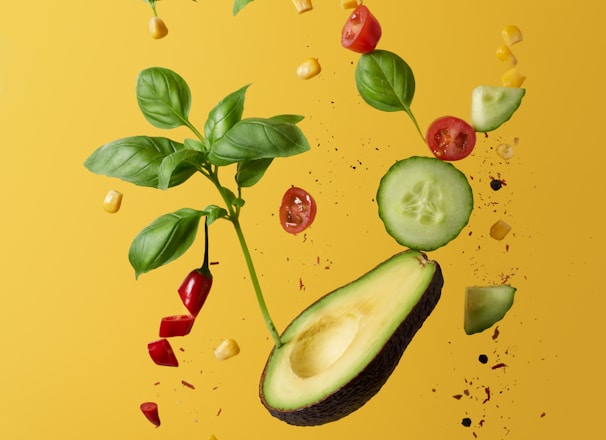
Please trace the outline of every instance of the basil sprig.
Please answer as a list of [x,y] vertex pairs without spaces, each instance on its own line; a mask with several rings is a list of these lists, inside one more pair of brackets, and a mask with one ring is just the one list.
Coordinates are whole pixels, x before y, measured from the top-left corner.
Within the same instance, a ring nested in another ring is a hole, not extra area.
[[[214,184],[225,203],[225,209],[212,205],[202,210],[186,208],[159,217],[141,231],[134,240],[129,251],[129,260],[137,276],[162,266],[181,256],[192,244],[196,236],[200,219],[205,216],[207,224],[221,218],[231,221],[239,232],[238,217],[245,200],[241,196],[242,188],[254,186],[261,179],[274,159],[297,155],[310,149],[309,143],[297,125],[304,117],[296,115],[279,115],[268,118],[243,118],[245,97],[247,85],[225,96],[208,114],[202,134],[190,121],[191,91],[185,80],[175,72],[161,67],[153,67],[141,71],[137,78],[136,95],[139,108],[148,122],[156,128],[170,129],[186,125],[195,136],[178,142],[165,137],[133,136],[110,142],[96,149],[84,162],[85,167],[93,173],[121,179],[136,185],[164,190],[181,184],[199,172]],[[236,188],[234,192],[219,181],[218,168],[236,164],[234,179]]]

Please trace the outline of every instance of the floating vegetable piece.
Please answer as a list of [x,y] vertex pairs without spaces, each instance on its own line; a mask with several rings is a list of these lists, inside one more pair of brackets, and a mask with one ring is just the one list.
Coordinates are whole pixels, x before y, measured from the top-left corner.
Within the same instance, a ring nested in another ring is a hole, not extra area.
[[489,328],[502,319],[513,304],[516,288],[504,284],[502,285],[466,287],[464,310],[464,330],[469,335],[481,332]]
[[498,145],[496,149],[496,152],[499,157],[504,160],[508,160],[512,158],[514,155],[514,150],[512,145],[505,143],[501,143],[503,144]]
[[163,338],[179,336],[184,336],[190,333],[196,318],[192,315],[176,315],[174,316],[169,316],[162,318],[159,331],[159,336]]
[[511,50],[509,46],[505,45],[501,45],[498,49],[497,48],[496,55],[498,59],[511,65],[511,66],[515,66],[517,63],[517,59]]
[[465,121],[459,118],[452,116],[443,116],[433,121],[429,127],[425,138],[428,145],[435,157],[442,160],[451,161],[461,160],[471,154],[476,144],[476,134],[474,129]]
[[114,213],[118,212],[121,206],[123,195],[121,192],[111,189],[106,195],[103,204],[103,206],[106,211],[110,213]]
[[490,236],[496,240],[501,240],[505,238],[511,230],[511,226],[502,220],[499,220],[493,224],[490,229]]
[[159,416],[159,413],[157,404],[153,402],[144,402],[139,406],[142,412],[149,421],[157,427],[159,427],[161,423]]
[[292,0],[292,1],[296,8],[299,14],[300,13],[301,13],[309,11],[313,9],[313,6],[311,0]]
[[313,222],[315,218],[317,210],[317,206],[313,197],[303,189],[296,187],[291,187],[284,193],[279,210],[279,216],[280,222],[284,230],[289,233],[294,234],[300,233],[309,227]]
[[377,45],[382,35],[382,30],[378,21],[366,6],[360,5],[350,15],[342,30],[341,43],[343,47],[359,53],[369,53],[373,51]]
[[523,40],[523,36],[520,28],[514,25],[509,25],[504,27],[502,31],[502,37],[506,45],[510,46],[519,42]]
[[309,58],[297,67],[297,74],[299,78],[304,79],[309,79],[313,77],[318,75],[321,71],[321,67],[317,58]]
[[471,126],[478,132],[488,132],[494,130],[510,119],[515,111],[518,109],[525,94],[525,89],[514,87],[484,86],[478,86],[472,91],[471,114]]
[[169,341],[165,338],[152,342],[148,343],[148,351],[150,356],[154,362],[158,365],[162,366],[166,366],[177,367],[179,364],[177,359],[171,346]]
[[408,345],[438,301],[443,283],[442,273],[437,262],[428,260],[422,252],[407,251],[393,256],[356,280],[324,296],[307,308],[289,324],[281,337],[283,345],[272,350],[261,378],[260,393],[262,402],[273,416],[289,424],[303,426],[320,425],[338,420],[358,409],[377,393],[392,373]]
[[467,224],[473,208],[473,193],[466,176],[449,162],[431,157],[417,157],[413,156],[395,163],[382,178],[377,194],[379,215],[387,231],[398,243],[409,248],[425,251],[431,251],[443,246],[455,238]]
[[505,72],[501,77],[502,83],[504,87],[512,87],[517,88],[521,87],[527,77],[521,74],[520,74],[517,68],[513,67]]
[[363,3],[363,1],[361,0],[341,0],[341,7],[344,9],[351,9],[355,8]]
[[157,16],[155,16],[150,19],[149,24],[149,31],[152,38],[156,39],[160,39],[165,37],[168,33],[168,29],[166,25],[162,19]]
[[228,359],[235,356],[239,354],[240,350],[239,346],[234,339],[225,339],[214,351],[215,358],[221,361]]

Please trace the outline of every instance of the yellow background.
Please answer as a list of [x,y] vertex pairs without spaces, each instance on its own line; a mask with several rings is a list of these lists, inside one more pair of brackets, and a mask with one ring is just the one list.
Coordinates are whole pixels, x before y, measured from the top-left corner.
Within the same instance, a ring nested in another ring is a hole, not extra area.
[[[456,165],[471,177],[477,204],[470,223],[457,240],[430,255],[443,266],[446,281],[441,302],[413,341],[384,389],[362,409],[337,423],[311,428],[291,427],[271,417],[257,400],[258,378],[272,345],[259,313],[232,228],[225,221],[212,225],[211,246],[215,286],[190,336],[173,342],[182,365],[176,369],[156,367],[147,356],[146,343],[156,338],[160,317],[183,312],[176,290],[183,277],[202,260],[201,239],[184,257],[136,281],[126,255],[134,235],[157,216],[186,206],[200,208],[220,200],[200,177],[164,193],[87,173],[81,163],[98,146],[123,136],[167,134],[150,126],[139,113],[133,90],[138,71],[156,65],[171,68],[184,77],[193,90],[192,121],[200,128],[210,108],[225,95],[250,82],[244,116],[296,113],[306,116],[301,125],[313,148],[306,155],[276,161],[260,184],[243,193],[247,201],[242,218],[267,301],[279,329],[317,297],[353,279],[401,249],[384,231],[373,200],[379,179],[394,160],[428,152],[404,113],[386,114],[368,107],[357,95],[353,76],[357,55],[340,47],[340,30],[348,15],[336,0],[315,0],[315,10],[299,16],[289,0],[256,0],[233,18],[230,0],[161,1],[157,8],[171,30],[165,40],[151,40],[146,29],[151,10],[143,1],[3,1],[0,31],[1,234],[0,271],[0,438],[5,439],[207,439],[212,433],[220,440],[251,438],[278,439],[388,438],[457,439],[602,438],[606,433],[603,420],[602,325],[606,302],[603,286],[603,124],[605,39],[601,29],[606,8],[597,0],[546,6],[540,2],[366,1],[384,28],[379,48],[395,51],[412,66],[418,86],[412,107],[422,128],[444,113],[468,118],[472,88],[480,84],[498,85],[506,66],[494,57],[505,24],[518,24],[526,39],[514,47],[528,92],[520,109],[504,127],[480,140],[473,155]],[[515,303],[493,340],[493,330],[467,337],[461,328],[464,286],[502,282],[506,276],[518,289]],[[304,237],[283,233],[275,215],[283,191],[291,185],[302,186],[315,196],[319,206],[316,222]],[[224,337],[236,338],[242,349],[240,356],[221,363],[215,360],[211,351]],[[295,77],[296,66],[310,56],[320,58],[322,75],[306,82]],[[138,405],[147,399],[159,402],[163,426],[155,430],[139,412]],[[100,206],[110,187],[124,192],[123,210],[112,216]],[[500,243],[487,236],[490,225],[500,217],[514,227],[510,236]],[[498,160],[493,147],[517,139],[516,155],[508,164]],[[505,178],[507,186],[497,193],[489,189],[490,176]],[[181,141],[188,133],[176,129],[167,135]],[[476,359],[483,352],[490,357],[485,366]],[[472,427],[462,427],[461,418],[471,417]],[[195,385],[195,390],[182,386],[181,379]],[[501,361],[507,368],[490,369]]]

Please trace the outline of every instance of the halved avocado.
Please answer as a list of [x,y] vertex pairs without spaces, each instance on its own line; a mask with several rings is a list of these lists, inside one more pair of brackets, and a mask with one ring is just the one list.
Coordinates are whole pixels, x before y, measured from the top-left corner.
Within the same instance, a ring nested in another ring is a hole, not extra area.
[[281,336],[282,347],[272,349],[261,378],[260,397],[263,404],[273,416],[289,424],[303,426],[319,425],[335,421],[357,410],[379,391],[397,365],[405,349],[439,300],[443,283],[442,273],[438,263],[427,259],[425,253],[409,250],[395,255],[356,280],[324,296],[310,306],[292,321]]

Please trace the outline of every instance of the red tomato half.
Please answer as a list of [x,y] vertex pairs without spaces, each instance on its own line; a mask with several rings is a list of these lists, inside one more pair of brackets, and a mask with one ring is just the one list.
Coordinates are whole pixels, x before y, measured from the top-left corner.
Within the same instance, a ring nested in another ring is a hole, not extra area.
[[280,220],[281,224],[285,231],[294,234],[301,232],[311,225],[315,218],[317,208],[314,199],[303,189],[296,187],[292,187],[284,193],[279,212]]
[[434,156],[445,161],[454,161],[462,159],[468,156],[472,151],[476,142],[476,135],[475,131],[470,124],[459,118],[451,116],[444,116],[435,120],[429,127],[426,136],[426,141]]
[[382,33],[381,27],[379,23],[366,6],[360,4],[352,13],[343,27],[341,41],[343,47],[359,53],[368,53],[373,51],[377,45],[381,37]]

